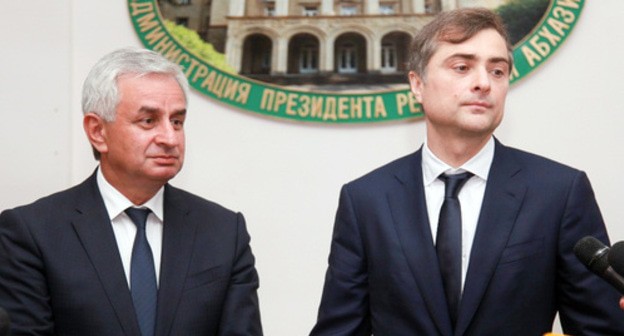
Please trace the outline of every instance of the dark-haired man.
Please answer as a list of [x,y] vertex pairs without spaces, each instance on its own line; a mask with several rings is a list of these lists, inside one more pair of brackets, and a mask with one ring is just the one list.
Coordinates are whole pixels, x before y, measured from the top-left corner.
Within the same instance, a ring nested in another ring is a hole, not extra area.
[[310,335],[475,335],[538,336],[550,331],[557,311],[565,332],[574,335],[624,335],[624,315],[617,307],[618,293],[589,271],[574,257],[573,246],[582,237],[591,235],[608,244],[608,237],[586,173],[544,158],[504,146],[492,136],[502,119],[512,63],[512,50],[500,17],[486,9],[466,8],[442,13],[417,33],[413,43],[409,79],[412,92],[423,107],[427,132],[425,144],[416,152],[386,165],[344,186],[341,193],[318,320]]

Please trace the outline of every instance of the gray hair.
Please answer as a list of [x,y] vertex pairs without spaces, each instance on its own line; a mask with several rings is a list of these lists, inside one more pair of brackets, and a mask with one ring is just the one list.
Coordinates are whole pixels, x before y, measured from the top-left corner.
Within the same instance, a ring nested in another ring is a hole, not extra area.
[[161,74],[168,75],[176,79],[182,90],[187,101],[188,89],[188,80],[178,65],[168,60],[163,56],[153,51],[141,48],[124,48],[112,52],[104,56],[96,63],[87,76],[83,85],[82,100],[82,106],[83,114],[94,113],[100,116],[106,121],[114,121],[116,113],[116,108],[120,100],[117,79],[123,75],[132,74],[139,77],[151,74]]

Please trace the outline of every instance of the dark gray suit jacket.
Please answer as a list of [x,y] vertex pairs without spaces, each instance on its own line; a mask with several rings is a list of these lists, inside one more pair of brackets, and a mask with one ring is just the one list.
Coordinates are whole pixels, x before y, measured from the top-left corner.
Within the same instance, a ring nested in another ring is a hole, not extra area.
[[[32,204],[5,211],[0,216],[0,304],[10,315],[13,335],[140,335],[131,297],[111,225],[93,173],[89,179],[73,188],[41,199]],[[258,279],[243,216],[215,204],[166,184],[164,194],[164,220],[160,279],[158,297],[156,335],[262,335],[257,295]]]
[[573,245],[583,237],[590,234],[608,244],[607,233],[586,174],[546,159],[501,145],[497,142],[475,236],[457,322],[454,329],[449,316],[427,212],[422,178],[421,151],[397,160],[344,186],[340,197],[324,289],[316,326],[310,335],[361,335],[390,336],[413,335],[472,335],[539,336],[551,330],[554,316],[558,310],[564,330],[570,335],[624,335],[624,314],[618,307],[619,294],[600,278],[586,270],[573,254]]

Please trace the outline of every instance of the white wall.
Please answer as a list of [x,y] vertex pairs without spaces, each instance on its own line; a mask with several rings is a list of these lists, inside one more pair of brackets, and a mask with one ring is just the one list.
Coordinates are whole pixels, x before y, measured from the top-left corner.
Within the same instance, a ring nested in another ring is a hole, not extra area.
[[0,209],[31,201],[35,198],[68,186],[71,178],[70,162],[72,157],[71,150],[71,124],[75,119],[70,118],[70,105],[72,97],[70,93],[72,67],[70,53],[72,46],[70,38],[71,22],[69,0],[47,1],[2,1],[0,17],[0,111],[2,118],[0,122]]
[[[305,335],[313,325],[322,287],[340,185],[388,161],[415,150],[423,140],[423,121],[363,126],[329,126],[300,124],[263,118],[216,103],[194,92],[190,98],[190,113],[187,129],[187,161],[182,172],[172,183],[245,214],[252,237],[252,245],[261,279],[260,299],[265,335]],[[4,117],[0,125],[0,209],[16,206],[82,181],[96,166],[81,128],[80,95],[82,81],[95,61],[109,51],[124,46],[141,45],[130,23],[125,1],[72,0],[3,1],[0,17],[0,112]],[[620,148],[624,143],[624,132],[620,131],[624,110],[622,78],[624,74],[624,32],[620,24],[624,1],[618,0],[588,1],[575,29],[565,44],[537,71],[513,86],[509,95],[505,120],[496,134],[505,143],[547,156],[587,171],[592,181],[613,241],[624,240],[622,193],[617,190],[624,184],[621,172],[624,162]]]

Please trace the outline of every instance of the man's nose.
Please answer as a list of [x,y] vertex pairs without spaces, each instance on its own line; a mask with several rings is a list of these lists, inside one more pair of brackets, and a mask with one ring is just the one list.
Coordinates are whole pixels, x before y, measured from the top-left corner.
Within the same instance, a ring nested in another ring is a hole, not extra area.
[[177,132],[179,132],[169,120],[167,120],[162,122],[158,129],[158,133],[156,137],[157,143],[169,146],[175,146],[179,144],[179,138]]
[[491,80],[490,75],[487,69],[478,69],[478,70],[474,72],[474,76],[473,91],[482,92],[489,92],[491,88]]

